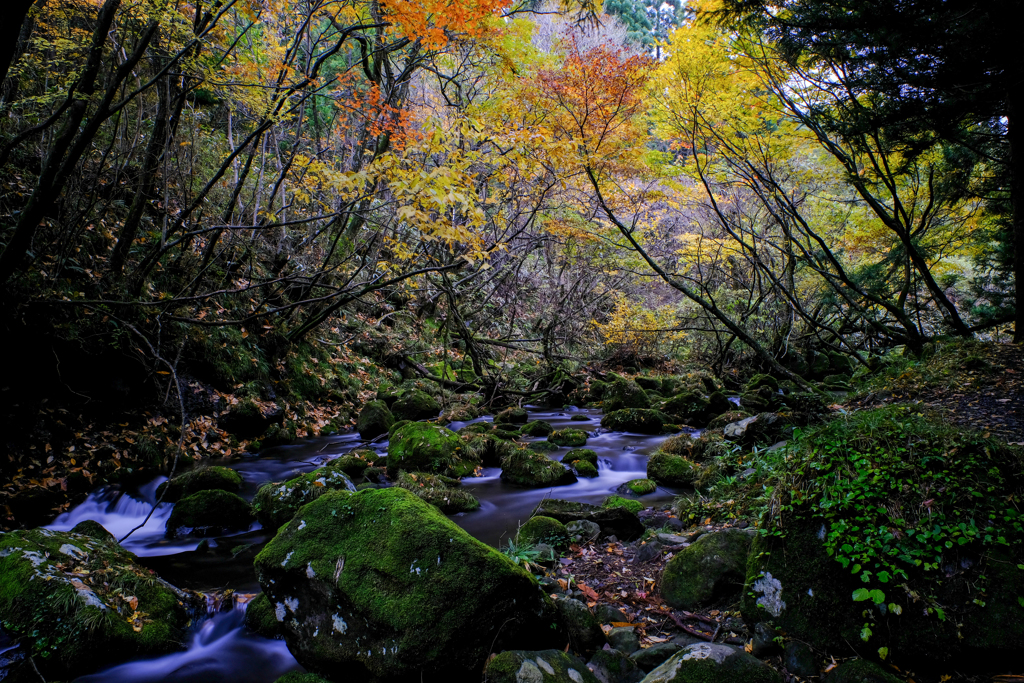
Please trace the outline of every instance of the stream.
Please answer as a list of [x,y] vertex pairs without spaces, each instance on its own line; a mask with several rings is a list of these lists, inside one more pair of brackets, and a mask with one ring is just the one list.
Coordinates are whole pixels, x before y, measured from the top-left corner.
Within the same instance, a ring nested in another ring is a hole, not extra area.
[[[529,420],[546,420],[556,429],[573,428],[587,430],[591,435],[585,447],[597,452],[599,477],[549,489],[523,489],[500,480],[500,468],[484,468],[482,476],[465,479],[462,485],[482,503],[478,510],[451,516],[452,520],[478,539],[495,547],[504,546],[541,500],[549,497],[599,504],[618,487],[631,479],[645,478],[647,458],[667,437],[605,431],[600,428],[601,410],[571,408],[563,410],[530,409]],[[89,683],[222,682],[271,683],[286,672],[302,670],[282,640],[271,640],[251,634],[244,627],[244,601],[237,601],[234,607],[215,613],[188,636],[185,651],[150,659],[131,661],[76,680]],[[209,539],[184,537],[171,540],[164,538],[164,525],[174,505],[162,502],[147,522],[121,544],[171,584],[204,592],[232,590],[244,595],[260,592],[251,559],[275,532],[253,524],[247,532]],[[251,500],[261,485],[306,473],[366,443],[354,432],[267,449],[255,455],[227,460],[211,460],[206,464],[229,466],[243,477],[242,497]],[[96,520],[118,539],[144,522],[156,499],[155,490],[167,477],[160,477],[133,490],[110,486],[100,488],[79,505],[58,517],[48,528],[65,531],[85,520]],[[669,503],[678,491],[662,488],[642,499],[646,506]],[[548,456],[558,461],[571,449],[562,447]],[[386,440],[370,445],[378,453],[387,453]],[[448,427],[456,431],[471,422],[453,422]],[[491,416],[471,421],[491,421]]]

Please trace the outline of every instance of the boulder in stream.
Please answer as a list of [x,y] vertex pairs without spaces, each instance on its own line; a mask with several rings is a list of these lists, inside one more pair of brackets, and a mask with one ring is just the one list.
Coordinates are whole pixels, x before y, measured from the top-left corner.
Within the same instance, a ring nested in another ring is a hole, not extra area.
[[579,447],[586,445],[589,436],[585,430],[568,428],[570,429],[562,429],[554,431],[548,436],[548,441],[558,446]]
[[545,487],[567,485],[577,482],[577,476],[559,462],[554,461],[542,454],[526,449],[519,449],[506,456],[502,462],[502,479],[514,484],[527,487]]
[[238,492],[242,485],[242,479],[238,472],[227,467],[219,466],[210,466],[197,468],[174,477],[158,487],[156,493],[158,497],[163,494],[163,502],[176,502],[183,498],[199,491],[219,489],[231,492]]
[[408,422],[393,429],[388,447],[387,468],[388,476],[395,478],[400,471],[430,472],[457,478],[471,475],[482,462],[468,449],[464,449],[464,443],[459,435],[444,427],[435,424],[419,422]]
[[185,497],[175,504],[166,523],[166,531],[169,538],[187,534],[205,536],[214,536],[229,532],[247,530],[255,518],[250,504],[236,494],[217,489],[200,491]]
[[596,524],[600,527],[602,535],[607,536],[613,535],[624,541],[634,540],[644,534],[645,528],[636,515],[621,507],[607,508],[585,503],[555,499],[545,499],[533,510],[532,515],[541,515],[553,518],[565,524],[577,521],[586,521]]
[[556,610],[530,574],[497,551],[469,535],[434,508],[402,488],[365,490],[353,495],[330,491],[302,508],[256,558],[255,565],[260,584],[274,606],[276,618],[283,623],[289,647],[301,664],[314,673],[366,681],[477,681],[489,653],[506,649],[541,649],[565,646],[565,637],[556,626]]
[[381,400],[367,402],[360,412],[355,428],[363,439],[373,439],[386,433],[395,422],[395,417],[385,402]]
[[647,434],[659,434],[666,423],[670,421],[668,416],[661,411],[649,409],[621,409],[605,414],[601,421],[601,426],[611,431],[620,431]]
[[606,412],[611,412],[623,409],[646,409],[650,407],[651,403],[650,399],[646,392],[635,382],[622,377],[616,376],[613,381],[604,386],[601,394],[603,401],[603,407]]
[[480,506],[479,501],[469,492],[461,488],[459,480],[434,474],[418,472],[401,472],[396,480],[397,485],[409,491],[426,502],[436,507],[446,514],[452,514],[477,510]]
[[[109,533],[94,523],[82,523],[69,533],[40,529],[0,533],[0,619],[7,634],[22,639],[41,674],[47,679],[69,680],[125,658],[153,656],[176,650],[194,612],[206,608],[201,596],[174,588],[159,579],[153,572],[137,563],[134,555],[120,546]],[[19,680],[39,680],[35,673],[28,672]]]
[[727,529],[715,533],[705,534],[688,547],[682,550],[665,565],[660,585],[662,596],[668,605],[676,609],[695,610],[709,605],[714,601],[738,595],[743,586],[748,552],[754,535],[744,530]]
[[265,484],[258,491],[253,502],[253,508],[257,518],[263,526],[275,529],[291,519],[302,506],[328,491],[333,490],[352,492],[356,490],[352,482],[341,469],[340,458],[329,463],[324,467],[286,481]]
[[391,405],[391,411],[397,420],[411,420],[411,421],[436,418],[440,412],[441,408],[437,400],[422,390],[414,389],[405,392]]

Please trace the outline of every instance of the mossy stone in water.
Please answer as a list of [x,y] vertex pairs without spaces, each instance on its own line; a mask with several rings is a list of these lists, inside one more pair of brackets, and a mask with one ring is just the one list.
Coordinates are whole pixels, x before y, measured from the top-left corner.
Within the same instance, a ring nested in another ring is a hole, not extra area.
[[649,494],[655,492],[657,488],[657,484],[652,479],[635,479],[627,482],[621,487],[633,494],[640,496]]
[[746,418],[751,417],[750,413],[743,411],[734,409],[717,416],[710,421],[707,426],[707,430],[719,430],[732,423],[740,421]]
[[414,389],[405,392],[392,404],[391,411],[397,420],[414,420],[431,419],[437,417],[441,409],[440,405],[433,397],[419,389]]
[[661,593],[667,604],[676,609],[693,610],[707,606],[716,601],[739,593],[745,577],[747,556],[752,540],[752,534],[736,529],[728,529],[719,532],[703,535],[697,541],[674,556],[664,567],[661,583]]
[[527,449],[518,449],[503,459],[501,477],[509,482],[520,486],[533,487],[541,487],[567,485],[577,482],[575,474],[560,463],[552,460],[546,456]]
[[670,419],[661,411],[649,409],[622,409],[605,414],[601,422],[602,426],[612,431],[622,431],[649,434],[660,434],[663,427]]
[[167,536],[171,537],[181,535],[188,528],[190,534],[208,536],[233,531],[246,530],[254,520],[253,512],[248,502],[233,493],[220,490],[207,490],[195,493],[182,499],[175,504],[166,523]]
[[560,650],[551,650],[541,651],[519,651],[515,650],[502,652],[488,662],[484,674],[484,680],[489,683],[599,683],[599,679],[578,659]]
[[598,457],[596,452],[591,449],[572,449],[563,457],[562,462],[565,464],[572,464],[581,461],[587,461],[596,466]]
[[480,505],[479,501],[467,491],[457,488],[460,481],[438,475],[426,473],[419,473],[401,472],[396,481],[397,485],[409,491],[426,502],[436,507],[446,514],[454,514],[460,512],[466,512],[478,509]]
[[355,488],[346,474],[333,461],[326,466],[283,482],[274,482],[263,485],[258,491],[253,502],[253,508],[258,520],[266,527],[274,529],[289,521],[302,506],[328,491],[335,490],[354,492]]
[[395,422],[395,418],[385,401],[375,400],[367,403],[360,412],[356,426],[358,433],[365,439],[372,439],[386,433]]
[[598,525],[603,535],[614,535],[621,540],[628,541],[640,537],[646,529],[634,513],[624,508],[608,508],[580,502],[557,499],[545,499],[533,510],[532,514],[552,517],[567,525],[576,521],[587,521]]
[[284,625],[286,641],[300,663],[314,673],[329,674],[343,670],[350,679],[381,682],[421,680],[477,681],[489,652],[516,648],[539,649],[564,645],[565,637],[554,627],[554,605],[543,595],[532,576],[496,550],[470,536],[433,507],[403,489],[395,487],[349,495],[331,491],[301,509],[255,559],[257,577]]
[[546,436],[552,433],[554,429],[551,424],[545,421],[537,420],[526,423],[519,431],[523,435],[533,437],[539,437]]
[[586,460],[578,460],[573,463],[574,469],[578,477],[594,478],[599,476],[599,471],[596,465]]
[[332,461],[329,465],[334,469],[340,470],[347,476],[351,478],[362,476],[377,458],[376,454],[371,451],[363,451],[359,452],[346,454]]
[[533,516],[517,531],[516,539],[519,544],[534,545],[544,543],[556,549],[561,550],[568,547],[570,537],[564,525],[560,522],[552,518],[543,516]]
[[648,409],[651,405],[650,398],[644,390],[636,383],[621,377],[617,377],[603,390],[603,406],[606,412],[610,412],[625,409]]
[[662,485],[676,487],[690,486],[697,480],[700,474],[700,466],[680,455],[674,455],[660,450],[650,456],[647,466],[647,472],[648,478]]
[[494,422],[496,425],[503,424],[526,424],[528,421],[528,414],[527,410],[519,407],[511,407],[495,415]]
[[602,506],[609,509],[621,508],[626,510],[631,513],[636,514],[643,510],[645,506],[639,501],[630,499],[626,499],[616,495],[613,495],[606,498]]
[[710,402],[697,392],[684,391],[665,402],[662,408],[664,412],[676,419],[696,427],[703,427],[711,417]]
[[540,453],[553,452],[559,450],[560,446],[549,441],[539,441],[530,443],[526,446],[529,450]]
[[388,448],[387,469],[388,475],[395,478],[401,470],[437,473],[459,478],[472,474],[480,462],[464,452],[462,440],[457,434],[446,428],[435,424],[411,422],[392,432]]
[[164,502],[175,502],[198,491],[219,489],[231,492],[236,492],[240,490],[242,485],[242,478],[237,472],[229,468],[221,466],[209,466],[195,469],[175,477],[161,484],[156,491],[158,498],[162,493]]
[[274,638],[283,634],[282,624],[276,618],[274,608],[265,594],[261,593],[247,604],[245,615],[245,623],[247,630],[267,638]]
[[756,391],[762,387],[767,387],[773,392],[778,392],[779,388],[778,380],[770,375],[766,374],[756,374],[749,380],[744,389],[745,392],[751,392]]
[[[160,581],[152,571],[136,563],[136,557],[116,543],[112,537],[74,533],[34,529],[0,534],[0,620],[7,634],[22,641],[45,680],[70,680],[126,658],[154,656],[177,650],[190,620],[190,611],[204,608],[201,596],[173,588]],[[21,680],[40,680],[35,673]]]
[[753,656],[740,649],[728,645],[708,643],[698,643],[685,647],[649,673],[643,683],[782,683],[783,679],[776,671]]
[[588,437],[587,432],[577,429],[563,429],[552,432],[548,437],[548,441],[559,446],[578,447],[586,445]]

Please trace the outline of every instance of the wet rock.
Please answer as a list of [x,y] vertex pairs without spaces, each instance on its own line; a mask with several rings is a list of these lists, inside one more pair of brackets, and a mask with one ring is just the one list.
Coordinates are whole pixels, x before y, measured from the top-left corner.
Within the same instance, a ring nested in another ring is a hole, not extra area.
[[606,508],[584,503],[554,499],[546,499],[535,508],[532,514],[551,517],[567,525],[575,521],[587,521],[597,524],[605,536],[614,535],[623,540],[634,540],[644,534],[644,527],[635,514],[621,508]]
[[645,409],[650,407],[651,402],[646,392],[636,383],[622,377],[616,377],[612,382],[605,386],[602,395],[604,409],[606,413],[626,409]]
[[697,643],[684,648],[648,674],[643,683],[697,683],[705,681],[713,681],[717,683],[782,683],[782,677],[767,665],[743,651],[728,645],[705,643]]
[[549,442],[561,447],[580,447],[586,445],[588,437],[587,432],[579,429],[562,429],[554,431],[547,437]]
[[494,424],[527,424],[528,420],[528,414],[527,410],[519,407],[511,407],[497,414],[494,419]]
[[562,598],[555,601],[561,622],[569,637],[569,641],[573,651],[583,656],[587,656],[602,648],[607,641],[606,637],[597,619],[583,602],[573,599]]
[[552,433],[554,429],[551,424],[545,421],[536,420],[527,423],[521,428],[520,433],[526,436],[535,437],[545,437]]
[[565,646],[565,635],[550,627],[555,621],[555,606],[538,588],[532,576],[502,554],[473,538],[433,508],[400,487],[354,493],[328,492],[304,507],[255,558],[257,576],[284,627],[286,641],[300,663],[310,671],[327,674],[342,671],[354,680],[393,681],[425,680],[478,681],[489,652],[511,649],[540,649]]
[[753,635],[751,643],[751,654],[757,657],[762,658],[772,655],[778,652],[780,648],[779,641],[779,633],[772,625],[766,622],[759,622],[753,626]]
[[615,608],[610,605],[602,603],[595,608],[595,616],[601,624],[622,623],[628,623],[629,619],[625,613],[620,610]]
[[684,527],[683,523],[680,519],[676,518],[670,518],[665,525],[677,531],[681,531]]
[[177,476],[161,484],[157,489],[156,493],[158,497],[163,495],[163,502],[177,502],[183,497],[188,496],[199,491],[217,489],[232,492],[238,492],[242,485],[242,478],[237,472],[229,468],[220,466],[211,466],[198,468]]
[[788,641],[785,646],[783,656],[783,663],[787,671],[798,676],[805,678],[819,675],[819,659],[814,653],[809,646],[801,642],[795,641]]
[[234,531],[246,531],[254,520],[254,515],[250,504],[235,494],[221,490],[204,490],[183,498],[175,504],[166,523],[166,532],[169,537],[179,536],[185,533],[203,536],[215,536]]
[[841,664],[822,679],[823,683],[900,683],[903,679],[888,672],[876,663],[861,659],[856,659]]
[[[0,534],[0,613],[6,633],[22,641],[45,680],[69,680],[125,658],[153,656],[177,650],[193,612],[205,604],[199,595],[176,589],[136,562],[136,557],[116,543],[112,537],[35,529]],[[35,674],[21,680],[40,680]]]
[[657,484],[652,479],[633,479],[619,486],[616,490],[620,493],[626,495],[635,495],[640,496],[649,494],[655,492],[657,488]]
[[552,460],[545,456],[526,449],[519,449],[514,451],[503,460],[501,478],[518,486],[531,487],[545,487],[567,485],[577,482],[576,475],[560,463]]
[[749,412],[733,409],[715,417],[707,424],[707,430],[721,430],[729,424],[740,421],[751,416]]
[[245,626],[250,631],[267,638],[276,638],[283,635],[282,624],[276,618],[274,608],[265,594],[261,593],[246,605],[245,619]]
[[664,486],[683,487],[692,485],[700,476],[701,466],[680,455],[674,455],[661,451],[657,451],[648,458],[647,471],[648,478]]
[[644,677],[643,672],[627,654],[619,650],[613,648],[597,651],[586,665],[600,683],[640,683]]
[[599,476],[599,471],[595,464],[581,460],[574,463],[573,466],[577,476],[587,478],[595,478]]
[[447,428],[434,424],[419,422],[410,422],[392,429],[388,448],[387,474],[394,479],[400,471],[428,472],[458,478],[471,475],[480,464],[480,460],[474,457],[468,450],[463,448],[463,441],[459,436]]
[[691,537],[687,536],[665,533],[659,533],[656,537],[660,542],[666,545],[681,545],[691,542]]
[[705,639],[699,638],[686,633],[682,633],[672,638],[670,642],[680,646],[680,648],[684,648],[694,644],[698,644],[707,642]]
[[661,582],[662,596],[669,605],[678,609],[693,610],[710,604],[716,600],[738,594],[742,588],[747,564],[747,555],[752,539],[751,534],[741,530],[728,529],[705,535],[680,552],[665,566]]
[[635,632],[633,627],[614,627],[607,633],[607,639],[610,646],[615,649],[628,655],[637,651],[640,647],[639,639]]
[[391,427],[395,422],[395,418],[385,401],[375,400],[367,403],[360,412],[355,428],[363,439],[373,439],[388,432]]
[[437,417],[441,409],[440,404],[433,397],[419,389],[415,389],[404,392],[391,406],[391,411],[397,420],[408,420],[412,421],[430,419]]
[[544,651],[506,651],[499,654],[488,662],[484,675],[484,683],[600,683],[579,659],[558,650],[546,650]]
[[656,560],[660,560],[662,555],[662,545],[657,541],[650,541],[638,547],[633,560],[638,563],[644,563]]
[[712,412],[709,400],[696,392],[684,391],[664,403],[662,410],[676,420],[694,427],[704,427],[712,416]]
[[253,509],[258,520],[265,527],[275,529],[290,520],[301,507],[326,491],[334,490],[348,492],[352,492],[356,490],[351,481],[336,465],[337,461],[332,461],[324,467],[283,482],[274,482],[263,485],[257,492],[253,502]]
[[646,434],[659,434],[666,423],[670,422],[669,417],[661,411],[649,409],[620,409],[605,414],[601,421],[601,426],[611,431],[619,431]]
[[541,543],[545,543],[557,549],[564,549],[568,547],[570,540],[570,534],[562,523],[552,518],[543,516],[533,516],[518,531],[516,538],[517,544],[534,545]]
[[666,661],[673,655],[681,649],[681,646],[672,642],[658,643],[648,648],[641,649],[633,653],[630,657],[636,664],[638,668],[645,672],[649,672]]
[[596,465],[597,461],[597,453],[591,449],[571,449],[562,459],[562,463],[568,465],[574,464],[581,461],[585,461],[590,463]]
[[572,540],[577,543],[584,543],[596,540],[600,536],[601,530],[600,526],[593,522],[586,520],[578,520],[568,523],[565,527]]
[[395,481],[397,485],[409,491],[426,502],[436,507],[446,514],[474,511],[480,507],[479,501],[469,492],[459,487],[459,480],[428,473],[401,472]]
[[218,426],[228,432],[246,439],[260,436],[273,424],[283,423],[284,411],[275,405],[270,406],[262,405],[247,397],[231,407],[228,412],[221,414],[218,418]]

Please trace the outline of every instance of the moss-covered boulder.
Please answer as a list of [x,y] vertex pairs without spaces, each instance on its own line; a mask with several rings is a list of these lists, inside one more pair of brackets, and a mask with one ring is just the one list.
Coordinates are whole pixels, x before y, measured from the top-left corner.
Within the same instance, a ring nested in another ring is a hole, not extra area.
[[597,524],[604,536],[614,535],[621,540],[630,541],[640,537],[646,529],[635,514],[624,508],[608,508],[580,502],[555,499],[545,499],[533,510],[532,515],[552,517],[566,525],[578,521],[585,521]]
[[678,487],[692,486],[700,475],[700,465],[680,455],[676,455],[662,451],[657,451],[648,458],[647,471],[648,479],[665,486]]
[[710,421],[707,426],[706,430],[720,430],[729,424],[740,421],[746,418],[751,417],[750,413],[736,409],[732,409],[717,416]]
[[412,421],[436,418],[442,409],[435,398],[419,389],[404,391],[391,407],[391,411],[397,420],[408,420]]
[[185,535],[213,536],[231,532],[247,530],[254,520],[253,511],[250,504],[236,494],[217,489],[200,491],[181,499],[174,506],[166,523],[166,532],[169,537]]
[[657,488],[656,482],[650,479],[634,479],[627,482],[619,487],[619,493],[628,494],[639,496],[650,494],[655,492]]
[[591,449],[571,449],[562,459],[563,464],[574,464],[579,461],[587,461],[596,466],[598,457],[596,452]]
[[667,604],[675,608],[691,611],[705,607],[715,602],[737,596],[742,588],[746,573],[747,556],[752,540],[752,534],[736,529],[727,529],[715,533],[705,534],[687,548],[683,549],[665,565],[660,585],[662,596]]
[[682,649],[652,671],[642,680],[646,683],[782,683],[783,679],[776,671],[753,656],[740,649],[725,644],[697,643]]
[[156,491],[157,496],[163,495],[163,502],[175,502],[198,491],[218,489],[233,492],[240,491],[242,484],[242,479],[238,472],[226,467],[218,466],[210,466],[195,469],[175,477],[161,484]]
[[791,437],[793,433],[794,425],[783,416],[777,413],[761,413],[755,416],[727,425],[723,430],[723,435],[728,440],[746,447],[758,445],[771,445]]
[[581,460],[574,462],[572,466],[578,477],[591,478],[595,478],[599,476],[599,469],[595,464],[585,460]]
[[607,640],[601,625],[586,604],[578,600],[567,598],[558,598],[555,602],[561,622],[566,630],[572,650],[581,656],[587,656],[600,649],[606,644]]
[[266,527],[275,529],[291,519],[300,507],[331,490],[354,492],[356,487],[338,465],[337,459],[326,466],[283,482],[268,483],[259,488],[253,502],[253,510],[259,522]]
[[637,500],[624,498],[617,495],[611,495],[604,500],[602,507],[609,509],[623,509],[635,515],[644,509],[644,504]]
[[548,437],[548,441],[562,447],[580,447],[586,445],[588,437],[587,431],[572,428],[553,431]]
[[742,608],[746,620],[768,621],[817,650],[837,650],[848,643],[868,657],[886,647],[889,662],[919,670],[958,668],[966,673],[1005,670],[1024,647],[1024,534],[1016,503],[1024,493],[1024,470],[1019,452],[921,411],[919,407],[895,406],[855,412],[799,437],[771,484],[782,493],[777,514],[768,523],[769,536],[756,538],[750,552]]
[[525,425],[528,421],[528,413],[525,408],[517,407],[510,407],[498,413],[494,419],[494,424],[518,424]]
[[635,382],[622,377],[617,377],[606,386],[602,394],[603,407],[606,412],[610,412],[625,409],[643,409],[650,408],[651,402],[646,392]]
[[545,421],[536,420],[527,423],[520,429],[520,433],[525,436],[536,437],[542,437],[547,436],[552,433],[554,429],[551,424]]
[[387,469],[388,475],[394,478],[402,470],[437,473],[457,478],[471,475],[481,462],[463,449],[463,441],[457,434],[442,426],[427,423],[411,422],[392,432],[388,448]]
[[464,440],[465,444],[463,448],[465,457],[473,461],[478,461],[485,467],[500,467],[503,459],[516,450],[520,449],[522,445],[515,442],[490,436],[478,436],[468,435]]
[[621,431],[648,434],[657,434],[661,432],[665,424],[669,422],[669,417],[660,411],[651,409],[623,409],[604,414],[600,425],[611,431]]
[[530,450],[539,453],[547,453],[560,450],[560,446],[558,444],[547,441],[538,441],[527,444],[526,447]]
[[479,501],[469,492],[459,487],[459,480],[427,473],[401,472],[396,480],[397,485],[409,491],[426,502],[438,508],[445,514],[452,514],[477,510],[480,506]]
[[695,427],[703,427],[712,416],[709,400],[700,394],[692,391],[684,391],[665,402],[661,409],[676,421],[685,423]]
[[570,538],[565,526],[560,522],[552,518],[543,516],[533,516],[518,530],[516,537],[517,543],[532,546],[542,543],[550,546],[558,550],[562,550],[568,547]]
[[260,402],[252,398],[243,398],[218,417],[218,426],[230,433],[246,439],[260,436],[273,424],[280,424],[284,418],[284,411],[275,404]]
[[767,387],[773,392],[777,393],[780,387],[777,379],[767,374],[755,374],[747,383],[744,388],[744,392],[749,392],[756,391],[762,387]]
[[484,683],[601,683],[594,675],[580,660],[560,650],[551,650],[541,651],[508,651],[502,652],[488,662],[484,674]]
[[288,646],[301,664],[314,673],[336,676],[339,671],[356,681],[478,681],[489,652],[513,648],[539,649],[564,646],[565,638],[555,627],[554,606],[541,592],[532,576],[499,552],[470,536],[436,509],[405,490],[397,487],[347,494],[331,491],[304,507],[255,558],[256,575],[283,625]]
[[552,460],[545,455],[526,449],[518,449],[509,454],[502,462],[502,479],[514,484],[527,487],[542,487],[568,485],[577,482],[575,474],[560,463]]
[[360,412],[355,428],[363,439],[373,439],[388,432],[395,421],[395,417],[385,402],[380,400],[376,400],[366,403]]
[[767,412],[776,409],[780,404],[782,400],[782,396],[777,391],[772,389],[768,386],[762,386],[756,390],[746,391],[740,395],[740,404],[743,410],[753,413]]
[[368,450],[361,450],[346,454],[330,462],[331,468],[339,470],[349,477],[353,478],[364,476],[366,469],[372,467],[378,458],[375,452]]
[[246,604],[245,625],[248,630],[254,633],[267,638],[276,638],[283,635],[282,623],[277,620],[274,608],[266,594],[261,593]]
[[[7,634],[22,641],[38,670],[48,680],[69,680],[127,658],[153,656],[177,650],[193,615],[205,606],[201,596],[173,588],[136,562],[135,556],[118,545],[109,534],[95,530],[93,535],[37,529],[0,534],[0,625]],[[39,680],[39,676],[29,671],[23,679],[14,674],[13,680]]]

